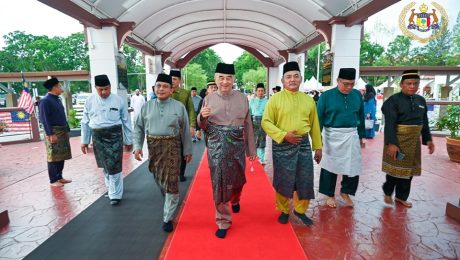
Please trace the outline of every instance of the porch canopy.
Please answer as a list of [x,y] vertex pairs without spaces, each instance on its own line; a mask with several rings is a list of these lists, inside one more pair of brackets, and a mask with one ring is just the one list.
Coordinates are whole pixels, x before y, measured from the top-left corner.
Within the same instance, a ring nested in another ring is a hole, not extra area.
[[125,42],[149,55],[162,55],[162,62],[177,68],[185,66],[187,62],[204,49],[219,43],[230,43],[249,51],[267,67],[274,67],[288,60],[288,53],[300,53],[323,41],[330,43],[332,31],[331,26],[338,23],[350,26],[361,24],[371,15],[399,1],[399,0],[294,0],[273,0],[269,1],[253,0],[62,0],[38,0],[78,20],[87,27],[100,28],[107,26],[117,26],[117,38],[119,46]]

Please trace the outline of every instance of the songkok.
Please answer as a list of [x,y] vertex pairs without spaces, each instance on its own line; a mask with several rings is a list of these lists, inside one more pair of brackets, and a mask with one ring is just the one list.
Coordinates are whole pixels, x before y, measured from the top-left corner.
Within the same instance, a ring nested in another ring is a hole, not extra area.
[[207,86],[214,85],[215,85],[217,84],[213,81],[211,81],[207,83]]
[[171,70],[170,72],[170,76],[173,77],[173,76],[176,77],[181,78],[181,71],[179,70]]
[[265,88],[263,83],[259,83],[256,85],[256,89],[259,88]]
[[338,78],[339,78],[347,80],[355,80],[356,78],[356,69],[352,68],[341,68],[339,72]]
[[286,62],[288,63],[284,64],[283,69],[283,76],[286,72],[293,71],[299,71],[300,73],[300,69],[299,66],[297,62]]
[[99,75],[95,76],[95,85],[97,86],[104,87],[110,85],[110,82],[108,77],[106,76],[108,75],[103,74],[101,75]]
[[55,77],[51,77],[51,78],[44,82],[43,85],[43,86],[49,90],[51,90],[53,86],[57,85],[59,82],[57,78]]
[[281,91],[281,87],[279,86],[277,86],[271,89],[274,91],[278,91],[277,92]]
[[401,82],[407,79],[420,79],[420,77],[418,73],[418,70],[407,70],[403,72]]
[[157,78],[156,82],[160,82],[169,83],[171,86],[172,84],[172,77],[169,75],[162,73],[158,75]]
[[192,92],[193,90],[197,91],[197,88],[196,87],[192,87],[191,90]]
[[215,73],[219,73],[226,74],[234,75],[235,74],[234,65],[232,64],[218,63],[216,67],[216,69]]

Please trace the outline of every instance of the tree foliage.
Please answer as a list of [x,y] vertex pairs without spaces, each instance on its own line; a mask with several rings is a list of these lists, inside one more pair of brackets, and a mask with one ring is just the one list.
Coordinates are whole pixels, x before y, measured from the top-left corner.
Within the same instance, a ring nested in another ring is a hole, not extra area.
[[131,92],[137,89],[145,90],[146,86],[145,79],[145,68],[142,53],[138,50],[134,48],[127,44],[123,44],[122,51],[126,58],[127,67],[128,75],[128,88]]
[[256,70],[259,68],[264,68],[264,67],[260,61],[256,59],[253,55],[246,51],[243,54],[238,57],[234,63],[235,67],[236,84],[237,83],[240,87],[243,82],[244,82],[243,78],[243,74],[248,71],[251,70]]
[[248,91],[253,91],[258,83],[263,83],[266,87],[267,85],[267,73],[265,68],[263,67],[259,67],[256,69],[251,69],[247,71],[244,72],[243,77],[242,84],[243,82],[243,88]]
[[208,81],[212,81],[214,80],[214,76],[215,70],[217,64],[222,61],[221,57],[213,50],[209,48],[207,48],[201,52],[190,61],[189,64],[200,64],[206,76],[206,80]]
[[[307,57],[305,61],[304,77],[304,81],[309,79],[312,77],[317,77],[318,57],[318,45],[307,51]],[[320,71],[319,72],[320,78],[321,80],[322,70],[322,64],[321,60],[322,58],[322,54],[326,49],[326,44],[324,41],[323,43],[319,44],[320,52],[320,62],[319,67]]]
[[201,64],[194,63],[190,63],[186,65],[186,66],[183,70],[185,77],[183,76],[182,80],[184,85],[186,89],[190,89],[193,87],[197,87],[197,89],[200,89],[205,87],[207,83],[207,79],[205,71],[203,69]]

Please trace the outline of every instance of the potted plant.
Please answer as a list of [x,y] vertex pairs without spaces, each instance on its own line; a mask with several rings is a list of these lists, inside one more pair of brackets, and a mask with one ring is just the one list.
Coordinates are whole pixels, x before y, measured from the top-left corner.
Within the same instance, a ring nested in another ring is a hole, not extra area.
[[7,126],[6,122],[5,122],[1,120],[0,121],[0,135],[5,132],[7,132],[7,130],[8,126]]
[[446,137],[446,145],[450,160],[456,162],[460,162],[460,105],[449,105],[444,115],[440,117],[436,125],[440,130],[446,129],[450,131],[450,135]]

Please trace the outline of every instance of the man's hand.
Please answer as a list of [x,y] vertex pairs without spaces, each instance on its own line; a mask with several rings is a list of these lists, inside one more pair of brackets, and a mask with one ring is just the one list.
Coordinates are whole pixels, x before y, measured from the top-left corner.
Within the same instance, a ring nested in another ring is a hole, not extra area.
[[47,136],[46,137],[47,141],[51,143],[52,144],[53,144],[57,143],[58,139],[58,138],[54,133],[53,135]]
[[388,144],[387,147],[387,155],[391,157],[392,158],[394,159],[392,160],[396,160],[397,151],[398,152],[400,151],[399,147],[393,144]]
[[189,155],[185,155],[184,158],[185,162],[186,160],[186,163],[188,163],[192,160],[192,156],[190,153]]
[[204,118],[206,118],[210,116],[211,114],[211,108],[209,107],[207,107],[207,103],[204,103],[203,106],[200,111],[200,115]]
[[129,145],[124,145],[124,148],[125,152],[131,152],[133,147],[133,145],[131,144]]
[[82,154],[87,154],[88,150],[88,144],[81,144],[81,151],[84,153]]
[[432,141],[428,141],[427,144],[429,152],[429,154],[433,154],[435,150],[435,146],[433,142]]
[[195,128],[191,127],[190,128],[190,132],[192,139],[195,135]]
[[250,161],[254,161],[256,159],[257,155],[251,155],[248,157]]
[[299,144],[301,142],[302,138],[302,136],[298,135],[296,135],[296,130],[292,131],[289,131],[284,138],[284,140],[292,144]]
[[141,149],[139,149],[135,151],[134,156],[136,160],[141,161],[143,156],[143,153]]
[[360,143],[360,147],[363,148],[365,148],[366,144],[363,139],[359,139]]
[[318,165],[321,161],[322,157],[322,149],[319,149],[315,151],[314,159]]

